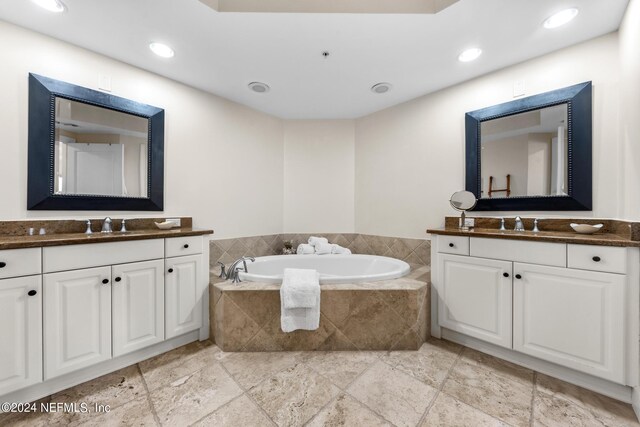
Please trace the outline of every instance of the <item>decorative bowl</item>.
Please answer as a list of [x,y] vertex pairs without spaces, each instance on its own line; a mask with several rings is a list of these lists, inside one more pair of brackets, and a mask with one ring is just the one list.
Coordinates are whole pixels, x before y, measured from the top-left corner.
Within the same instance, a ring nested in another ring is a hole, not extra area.
[[600,230],[603,226],[603,224],[598,224],[594,225],[588,224],[581,224],[571,223],[570,225],[573,230],[578,233],[583,234],[593,234]]
[[160,223],[154,222],[155,225],[160,229],[167,230],[165,229],[170,229],[174,227],[177,227],[177,224],[175,222],[171,221],[167,221]]

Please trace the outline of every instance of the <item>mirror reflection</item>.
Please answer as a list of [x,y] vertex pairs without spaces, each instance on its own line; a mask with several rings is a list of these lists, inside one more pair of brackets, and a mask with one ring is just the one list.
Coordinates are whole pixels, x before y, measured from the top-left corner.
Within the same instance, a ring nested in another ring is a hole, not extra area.
[[55,97],[55,108],[54,193],[60,195],[91,195],[142,198],[148,197],[148,119],[141,117],[63,98]]
[[566,103],[481,122],[481,198],[539,197],[544,196],[564,196],[568,194],[568,134],[567,130],[568,110]]

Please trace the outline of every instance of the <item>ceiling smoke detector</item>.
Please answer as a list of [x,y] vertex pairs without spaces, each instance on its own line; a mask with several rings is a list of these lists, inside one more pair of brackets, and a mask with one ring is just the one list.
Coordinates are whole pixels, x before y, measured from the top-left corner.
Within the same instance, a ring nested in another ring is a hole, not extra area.
[[371,87],[371,91],[377,94],[382,94],[386,93],[391,90],[392,86],[390,83],[383,82],[375,84]]
[[66,9],[65,5],[59,0],[32,0],[35,4],[48,11],[58,13],[64,12]]
[[248,87],[253,91],[257,93],[265,93],[270,91],[270,87],[267,84],[259,82],[252,82],[248,84]]

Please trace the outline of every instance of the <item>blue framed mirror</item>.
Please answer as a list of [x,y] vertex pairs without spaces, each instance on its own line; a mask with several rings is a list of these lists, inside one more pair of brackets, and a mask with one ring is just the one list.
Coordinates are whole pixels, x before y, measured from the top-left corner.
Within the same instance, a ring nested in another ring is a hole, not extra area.
[[580,211],[592,209],[592,85],[591,81],[466,113],[466,190],[474,193],[478,201],[474,210],[489,211],[518,210],[570,210]]

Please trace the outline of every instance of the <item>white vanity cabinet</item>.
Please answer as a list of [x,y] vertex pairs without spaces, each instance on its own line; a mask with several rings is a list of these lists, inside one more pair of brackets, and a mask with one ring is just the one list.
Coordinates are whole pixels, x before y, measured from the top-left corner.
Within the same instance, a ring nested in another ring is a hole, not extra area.
[[[434,294],[432,325],[432,334],[504,356],[540,370],[557,374],[561,366],[571,369],[566,371],[566,378],[574,378],[578,371],[616,384],[638,386],[639,321],[638,292],[640,259],[637,248],[613,247],[509,239],[435,235],[432,278]],[[585,376],[584,383],[591,381]]]
[[164,260],[153,260],[151,261],[117,265],[112,267],[113,282],[111,286],[112,294],[113,356],[117,357],[163,341],[165,337],[164,323],[165,315]]
[[45,274],[43,282],[44,286],[44,379],[47,380],[107,360],[111,358],[111,267],[106,267],[93,268]]
[[133,235],[131,240],[123,240],[95,243],[70,244],[40,248],[0,250],[0,402],[28,402],[117,370],[191,342],[208,338],[208,270],[208,248],[203,233],[198,235],[143,239]]
[[182,255],[169,257],[165,260],[166,278],[165,293],[166,299],[165,314],[166,312],[165,329],[167,338],[174,337],[202,327],[202,306],[201,301],[203,292],[198,278],[203,268],[201,255],[199,254],[202,250],[202,239],[195,241],[191,238],[166,239],[166,253],[172,255]]
[[439,257],[438,272],[438,282],[442,285],[438,293],[440,300],[439,320],[441,326],[502,346],[511,348],[512,344],[512,283],[511,279],[512,263],[506,261],[482,259],[466,256],[444,254]]
[[518,351],[620,383],[624,382],[625,297],[626,277],[621,274],[616,274],[516,263],[514,267],[515,278],[513,282],[513,348]]
[[[42,381],[42,300],[41,275],[0,280],[0,396],[10,392]],[[3,254],[0,250],[0,260]]]

